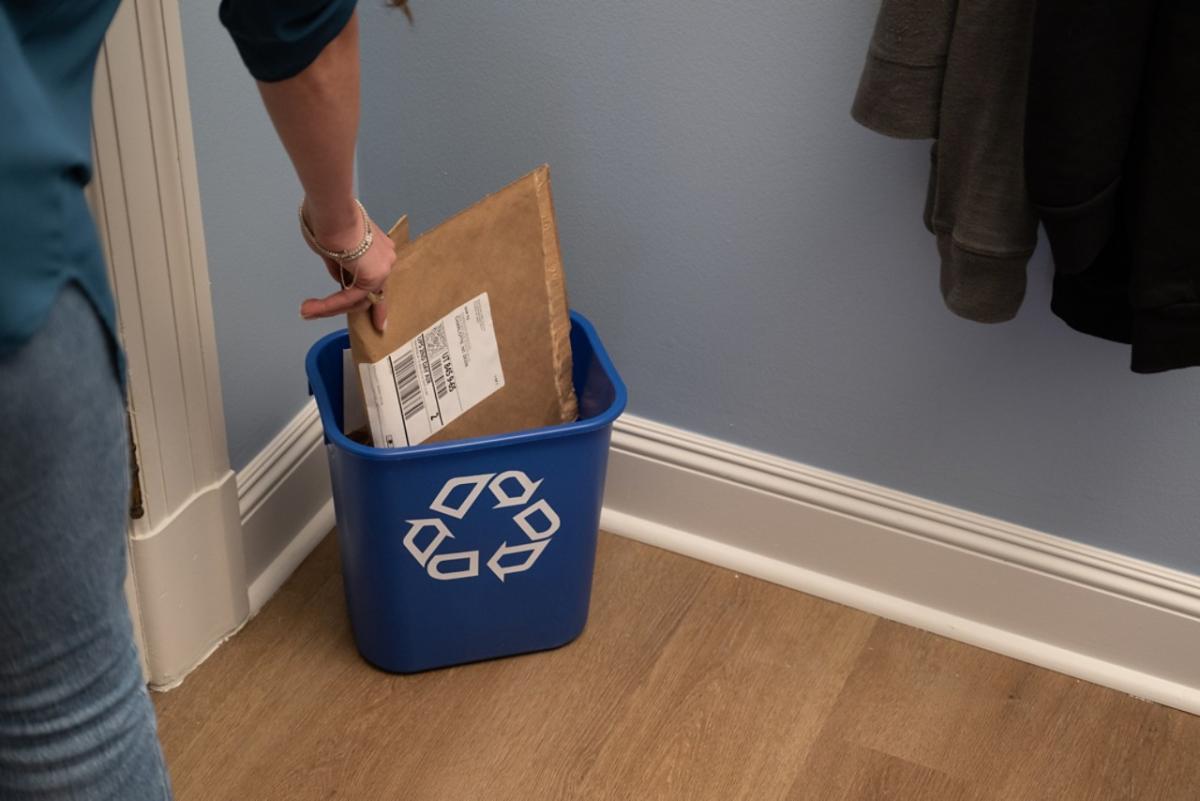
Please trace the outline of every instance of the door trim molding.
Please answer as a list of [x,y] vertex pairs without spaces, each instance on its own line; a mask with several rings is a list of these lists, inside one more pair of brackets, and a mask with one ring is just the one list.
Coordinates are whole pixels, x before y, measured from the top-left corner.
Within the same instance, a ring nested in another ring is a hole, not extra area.
[[236,484],[229,464],[200,201],[177,0],[125,0],[116,15],[98,60],[94,96],[94,179],[88,191],[106,255],[118,307],[118,326],[128,359],[128,395],[146,513],[130,525],[130,578],[127,585],[149,681],[156,686],[174,684],[247,618],[248,605]]

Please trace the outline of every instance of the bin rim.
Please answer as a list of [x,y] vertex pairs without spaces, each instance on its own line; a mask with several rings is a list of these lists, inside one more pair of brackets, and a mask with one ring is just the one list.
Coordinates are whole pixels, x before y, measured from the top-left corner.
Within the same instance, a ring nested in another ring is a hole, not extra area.
[[348,438],[334,420],[327,384],[321,379],[317,364],[318,355],[330,343],[339,339],[348,341],[347,329],[338,330],[322,337],[310,347],[305,360],[310,395],[316,400],[325,442],[364,459],[391,461],[428,458],[432,456],[465,453],[485,448],[495,448],[583,434],[610,426],[623,412],[627,403],[627,390],[591,322],[579,312],[570,310],[571,323],[579,327],[590,342],[593,354],[614,388],[614,400],[603,413],[587,419],[504,434],[396,448],[379,448],[360,444]]

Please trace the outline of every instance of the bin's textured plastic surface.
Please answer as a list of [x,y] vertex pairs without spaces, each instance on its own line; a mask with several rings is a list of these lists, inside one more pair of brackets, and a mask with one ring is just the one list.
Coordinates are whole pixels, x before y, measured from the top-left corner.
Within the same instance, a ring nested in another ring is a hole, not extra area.
[[310,388],[319,407],[329,459],[349,614],[358,649],[367,660],[385,670],[404,673],[562,646],[579,635],[586,624],[611,428],[626,404],[626,391],[591,325],[580,314],[572,313],[573,380],[581,411],[579,421],[522,432],[400,449],[378,449],[352,442],[342,432],[342,353],[349,345],[345,331],[325,336],[310,349],[306,364]]

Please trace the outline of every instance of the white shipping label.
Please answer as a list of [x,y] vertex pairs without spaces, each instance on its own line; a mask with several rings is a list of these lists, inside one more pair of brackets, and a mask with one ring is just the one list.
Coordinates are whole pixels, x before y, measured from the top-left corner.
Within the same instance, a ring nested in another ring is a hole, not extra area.
[[400,447],[419,444],[505,385],[487,292],[449,314],[382,360],[359,366],[373,440],[378,447]]

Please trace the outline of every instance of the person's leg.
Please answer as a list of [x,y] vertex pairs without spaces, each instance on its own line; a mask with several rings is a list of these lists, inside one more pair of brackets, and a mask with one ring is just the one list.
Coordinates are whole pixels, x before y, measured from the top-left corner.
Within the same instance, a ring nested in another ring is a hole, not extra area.
[[126,521],[129,483],[128,448],[124,407],[105,331],[82,292],[72,286],[63,290],[44,328],[15,355],[0,360],[0,799],[162,800],[171,796],[155,729],[154,715],[136,656],[123,590],[126,563]]

